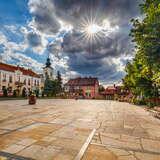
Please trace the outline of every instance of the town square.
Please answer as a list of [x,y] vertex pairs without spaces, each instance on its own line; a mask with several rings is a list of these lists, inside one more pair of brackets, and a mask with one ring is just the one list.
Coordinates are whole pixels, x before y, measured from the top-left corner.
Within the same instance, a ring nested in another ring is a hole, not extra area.
[[0,0],[0,160],[160,160],[160,0]]
[[54,100],[50,99],[48,100],[39,100],[36,105],[31,106],[27,104],[27,100],[19,100],[10,102],[6,101],[2,101],[0,104],[1,113],[0,126],[0,150],[3,152],[13,154],[21,157],[25,157],[33,159],[45,160],[68,160],[75,159],[79,152],[83,147],[93,130],[95,130],[87,149],[83,155],[82,160],[91,160],[95,159],[106,160],[106,159],[113,160],[160,160],[160,121],[154,118],[146,111],[142,108],[125,103],[118,103],[120,102],[101,100],[103,101],[93,100],[59,100],[61,99]]

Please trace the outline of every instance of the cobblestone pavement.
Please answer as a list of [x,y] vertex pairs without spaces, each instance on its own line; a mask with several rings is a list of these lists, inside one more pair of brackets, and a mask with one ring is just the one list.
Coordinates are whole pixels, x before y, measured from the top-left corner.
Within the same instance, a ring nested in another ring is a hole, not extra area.
[[27,105],[27,100],[3,101],[0,102],[0,160],[19,159],[25,159],[24,156],[28,159],[45,160],[74,160],[86,142],[93,129],[96,129],[87,149],[84,153],[83,160],[160,160],[160,120],[154,118],[142,108],[130,104],[111,101],[81,100],[38,100],[37,105]]

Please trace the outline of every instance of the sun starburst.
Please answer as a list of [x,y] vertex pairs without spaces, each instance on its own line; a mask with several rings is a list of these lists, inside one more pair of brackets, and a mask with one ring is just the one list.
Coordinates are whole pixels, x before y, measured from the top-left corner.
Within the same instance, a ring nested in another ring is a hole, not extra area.
[[86,26],[86,33],[91,35],[96,34],[100,31],[101,31],[100,25],[99,27],[97,24],[89,24],[87,28]]
[[80,27],[81,34],[80,38],[81,40],[81,38],[85,40],[90,44],[92,44],[103,39],[104,37],[109,35],[109,33],[118,28],[112,27],[111,27],[110,23],[107,19],[103,19],[103,20],[98,19],[96,15],[94,16],[93,17],[91,13],[91,16],[87,16],[82,18],[81,20]]

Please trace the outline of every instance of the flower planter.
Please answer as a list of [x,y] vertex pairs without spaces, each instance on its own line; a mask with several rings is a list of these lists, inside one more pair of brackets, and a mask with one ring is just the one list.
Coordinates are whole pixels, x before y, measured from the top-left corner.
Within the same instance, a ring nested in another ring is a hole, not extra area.
[[29,97],[29,104],[31,105],[36,104],[36,96],[32,95],[30,96]]

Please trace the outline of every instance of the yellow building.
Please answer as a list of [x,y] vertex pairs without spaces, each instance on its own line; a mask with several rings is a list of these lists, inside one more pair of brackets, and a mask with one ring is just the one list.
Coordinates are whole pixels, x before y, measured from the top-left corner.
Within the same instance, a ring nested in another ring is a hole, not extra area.
[[8,93],[13,93],[14,90],[16,90],[16,91],[19,95],[22,94],[22,93],[24,89],[27,93],[30,91],[37,90],[37,89],[41,90],[41,88],[43,85],[41,81],[41,77],[36,73],[29,69],[26,69],[22,67],[11,65],[0,62],[0,88],[1,94],[3,89],[7,89],[8,91]]

